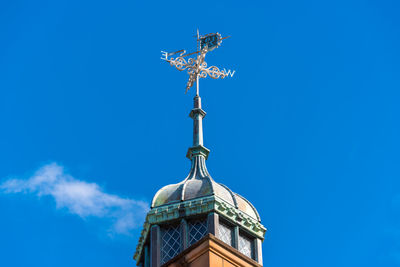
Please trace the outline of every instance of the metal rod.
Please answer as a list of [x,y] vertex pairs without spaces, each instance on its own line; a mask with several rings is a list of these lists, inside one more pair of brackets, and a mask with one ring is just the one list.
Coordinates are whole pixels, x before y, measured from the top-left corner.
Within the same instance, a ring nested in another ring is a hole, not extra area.
[[189,56],[193,54],[196,54],[202,51],[197,51],[184,55],[180,56],[182,57],[186,57]]
[[199,96],[199,78],[197,73],[196,78],[196,86],[197,84],[196,88],[197,86],[196,91],[196,95]]

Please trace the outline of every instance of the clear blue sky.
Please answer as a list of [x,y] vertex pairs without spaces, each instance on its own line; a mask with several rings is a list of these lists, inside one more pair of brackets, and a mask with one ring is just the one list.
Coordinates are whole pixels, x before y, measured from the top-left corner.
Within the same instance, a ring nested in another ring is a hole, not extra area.
[[201,80],[201,94],[207,115],[204,122],[205,145],[212,150],[207,164],[212,177],[250,200],[256,207],[268,231],[264,243],[264,265],[270,267],[313,267],[400,266],[400,128],[399,124],[400,72],[400,6],[398,1],[202,1],[160,2],[123,0],[111,1],[5,1],[0,2],[0,181],[2,190],[0,194],[0,266],[78,267],[83,266],[134,266],[133,256],[141,226],[141,211],[160,187],[186,178],[191,164],[184,156],[191,143],[192,122],[188,116],[192,105],[193,91],[184,94],[187,75],[160,61],[160,51],[190,50],[195,47],[194,35],[198,27],[201,33],[216,32],[233,36],[206,57],[207,63],[236,70],[235,77],[223,80]]

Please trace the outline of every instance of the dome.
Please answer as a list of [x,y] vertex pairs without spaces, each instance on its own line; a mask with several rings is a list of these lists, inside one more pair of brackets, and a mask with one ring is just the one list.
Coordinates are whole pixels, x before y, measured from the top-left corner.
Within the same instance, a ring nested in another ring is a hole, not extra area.
[[222,184],[215,182],[208,172],[205,163],[205,158],[202,156],[197,156],[192,159],[191,171],[186,179],[179,183],[165,186],[156,193],[152,201],[151,208],[153,208],[165,205],[181,202],[188,200],[214,195],[248,215],[259,222],[260,218],[257,211],[251,203],[243,197],[231,191],[229,188]]

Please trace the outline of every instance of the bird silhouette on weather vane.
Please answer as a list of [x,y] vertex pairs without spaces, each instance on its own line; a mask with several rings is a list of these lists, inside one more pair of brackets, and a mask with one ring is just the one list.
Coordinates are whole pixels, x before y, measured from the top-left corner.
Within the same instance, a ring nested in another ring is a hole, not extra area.
[[[221,45],[223,39],[229,38],[229,36],[224,38],[218,33],[212,33],[201,36],[197,29],[197,51],[187,54],[186,55],[186,50],[181,50],[169,53],[161,50],[162,55],[161,59],[169,62],[171,66],[175,66],[179,71],[187,70],[189,75],[189,79],[186,86],[186,93],[193,85],[196,80],[197,85],[196,88],[196,94],[199,95],[199,78],[205,78],[209,76],[214,79],[222,78],[222,79],[228,76],[233,77],[235,71],[227,70],[225,68],[221,70],[218,67],[214,66],[207,67],[207,64],[204,60],[207,53],[217,48]],[[197,57],[189,57],[193,55],[197,55]],[[171,57],[176,55],[176,57]]]

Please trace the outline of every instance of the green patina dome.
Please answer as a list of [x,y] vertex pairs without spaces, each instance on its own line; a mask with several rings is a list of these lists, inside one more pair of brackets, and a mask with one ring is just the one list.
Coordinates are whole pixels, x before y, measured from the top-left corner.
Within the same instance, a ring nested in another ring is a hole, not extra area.
[[215,182],[208,172],[205,163],[205,158],[201,156],[197,156],[192,159],[192,163],[191,170],[187,178],[181,182],[176,184],[172,184],[162,187],[155,195],[152,201],[151,208],[152,208],[199,198],[211,196],[216,196],[232,206],[233,206],[259,222],[260,218],[256,209],[250,202],[243,197],[233,192],[225,185]]

